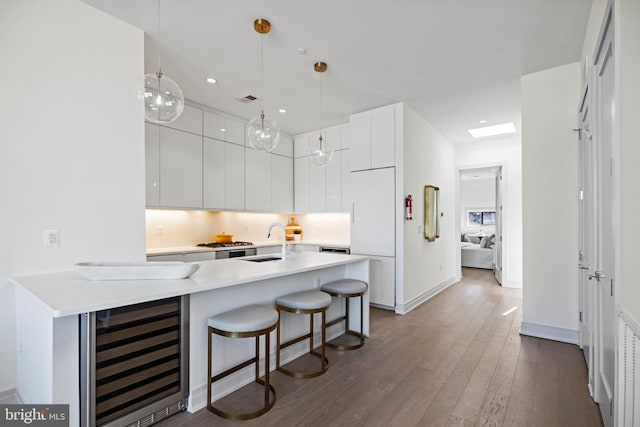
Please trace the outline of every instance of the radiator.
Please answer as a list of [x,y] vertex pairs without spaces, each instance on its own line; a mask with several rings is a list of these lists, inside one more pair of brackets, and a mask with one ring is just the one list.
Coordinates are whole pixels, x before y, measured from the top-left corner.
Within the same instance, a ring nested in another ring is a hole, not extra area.
[[621,427],[640,427],[640,327],[636,321],[621,308],[618,315],[618,402],[617,425]]

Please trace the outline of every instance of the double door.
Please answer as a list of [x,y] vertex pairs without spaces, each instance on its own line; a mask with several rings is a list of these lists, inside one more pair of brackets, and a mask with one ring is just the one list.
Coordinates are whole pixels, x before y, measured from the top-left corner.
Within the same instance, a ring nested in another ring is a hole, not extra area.
[[580,247],[579,257],[581,318],[580,326],[581,342],[588,368],[589,387],[595,401],[599,404],[601,414],[606,427],[614,424],[615,359],[615,291],[614,286],[615,256],[614,245],[616,230],[614,225],[615,200],[613,139],[615,114],[614,99],[613,24],[609,13],[597,54],[591,77],[585,89],[580,110],[580,164],[581,168]]

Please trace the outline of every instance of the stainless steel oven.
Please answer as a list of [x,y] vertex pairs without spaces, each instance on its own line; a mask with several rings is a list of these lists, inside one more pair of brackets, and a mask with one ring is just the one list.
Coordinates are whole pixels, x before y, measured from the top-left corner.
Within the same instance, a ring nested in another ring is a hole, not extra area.
[[237,258],[241,257],[257,255],[257,251],[255,247],[253,248],[234,249],[224,250],[219,250],[215,252],[215,259]]

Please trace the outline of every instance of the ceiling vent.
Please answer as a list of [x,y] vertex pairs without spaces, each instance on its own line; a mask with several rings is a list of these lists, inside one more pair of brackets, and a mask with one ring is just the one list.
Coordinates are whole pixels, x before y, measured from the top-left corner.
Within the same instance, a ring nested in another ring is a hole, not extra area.
[[246,96],[241,98],[237,98],[237,100],[243,103],[249,103],[258,99],[254,96],[252,95],[248,95]]

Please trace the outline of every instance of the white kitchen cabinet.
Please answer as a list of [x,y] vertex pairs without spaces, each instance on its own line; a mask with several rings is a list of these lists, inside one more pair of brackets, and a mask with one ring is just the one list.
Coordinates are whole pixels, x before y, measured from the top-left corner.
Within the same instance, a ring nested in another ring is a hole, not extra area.
[[295,158],[294,163],[294,204],[295,212],[300,213],[309,212],[309,172],[310,164],[309,157],[301,157],[299,158]]
[[[309,198],[309,212],[326,212],[326,168],[314,165],[309,159],[309,186],[308,190]],[[332,159],[333,162],[336,159]]]
[[240,145],[245,145],[245,126],[244,122],[237,120],[227,118],[225,122],[225,126],[226,141],[229,142]]
[[160,126],[160,205],[168,207],[193,208],[202,208],[202,137],[189,133]]
[[370,303],[382,306],[391,309],[395,308],[395,257],[370,257],[370,268],[369,285]]
[[296,136],[293,143],[294,147],[294,157],[299,158],[304,156],[308,156],[308,151],[310,138],[310,134],[309,133]]
[[377,168],[391,167],[395,165],[395,104],[372,110],[351,115],[349,125],[350,131],[351,163],[351,170],[356,171]]
[[342,158],[344,150],[334,151],[334,155],[331,161],[322,169],[325,169],[325,210],[328,212],[337,212],[342,210]]
[[226,118],[222,116],[208,111],[203,111],[203,136],[210,138],[216,139],[222,141],[226,141]]
[[[334,126],[323,130],[323,138],[330,143],[331,146],[334,151],[340,150],[342,148],[341,141],[341,131],[342,125],[338,126]],[[317,139],[317,134],[316,137]]]
[[277,146],[272,151],[273,154],[277,154],[288,157],[292,158],[294,155],[293,143],[293,139],[289,136],[283,135],[281,134],[280,140]]
[[271,209],[275,212],[284,212],[289,213],[293,211],[293,158],[281,156],[275,154],[271,154]]
[[344,149],[349,149],[351,148],[350,139],[351,141],[351,136],[350,126],[349,124],[345,124],[340,127],[341,137],[341,148]]
[[154,124],[145,123],[145,189],[146,205],[151,207],[160,205],[160,195],[159,190],[160,174],[160,135],[159,126]]
[[353,203],[352,208],[351,241],[351,253],[381,256],[395,256],[395,168],[385,168],[350,173],[350,184]]
[[219,140],[205,137],[203,140],[203,207],[206,209],[226,209],[226,192],[227,188],[226,181],[226,147],[227,143]]
[[199,135],[202,135],[203,127],[203,111],[200,109],[189,105],[185,105],[182,113],[174,122],[163,124],[165,126],[174,129]]
[[226,184],[225,205],[226,209],[230,209],[245,210],[245,148],[239,145],[228,143],[225,145],[226,151],[226,159],[225,176]]
[[352,200],[350,187],[351,187],[350,180],[351,182],[350,173],[350,149],[341,151],[341,211],[350,211],[352,206],[351,205]]
[[246,200],[245,209],[252,211],[271,211],[271,153],[250,149],[246,149],[245,155],[246,179]]

